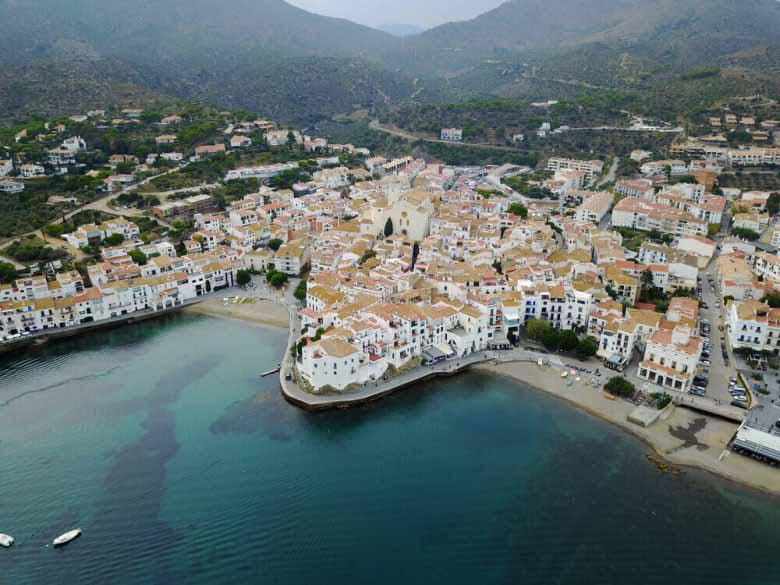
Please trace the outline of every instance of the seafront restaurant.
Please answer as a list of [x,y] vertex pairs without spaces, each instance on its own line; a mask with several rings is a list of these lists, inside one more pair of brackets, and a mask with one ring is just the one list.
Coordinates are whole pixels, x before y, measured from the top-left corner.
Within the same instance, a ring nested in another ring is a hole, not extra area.
[[447,344],[437,344],[426,348],[423,352],[424,365],[433,365],[450,359],[456,356],[456,352]]
[[746,419],[738,429],[733,445],[734,451],[756,455],[771,463],[780,463],[780,423],[780,406],[772,404],[758,406],[750,411]]

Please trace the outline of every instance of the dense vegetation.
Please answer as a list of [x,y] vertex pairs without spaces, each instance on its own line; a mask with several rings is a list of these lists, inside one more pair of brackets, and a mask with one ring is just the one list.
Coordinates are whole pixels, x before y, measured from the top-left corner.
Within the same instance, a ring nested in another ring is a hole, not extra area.
[[10,257],[20,262],[30,262],[49,261],[64,258],[67,254],[62,250],[51,247],[38,237],[15,240],[5,249],[5,253]]
[[[470,21],[447,24],[403,40],[374,29],[305,12],[281,0],[228,0],[222,3],[178,0],[138,5],[109,0],[103,2],[42,0],[24,3],[1,0],[0,19],[5,25],[0,42],[0,102],[6,115],[67,113],[120,101],[165,99],[166,95],[252,109],[278,119],[312,123],[361,107],[370,108],[412,100],[420,103],[520,97],[532,100],[570,97],[585,93],[617,90],[638,96],[638,103],[627,109],[659,112],[692,111],[724,96],[777,90],[777,32],[780,28],[780,6],[773,0],[687,0],[649,3],[643,0],[514,0]],[[148,55],[165,55],[164,59],[149,59]],[[472,130],[481,132],[478,121]]]

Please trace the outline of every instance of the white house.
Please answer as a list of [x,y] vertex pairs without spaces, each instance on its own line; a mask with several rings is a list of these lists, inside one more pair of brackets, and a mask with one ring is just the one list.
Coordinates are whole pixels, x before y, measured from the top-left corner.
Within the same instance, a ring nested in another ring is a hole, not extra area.
[[0,162],[0,177],[4,177],[10,175],[13,170],[13,164],[12,160],[8,159],[2,159]]
[[11,193],[16,193],[24,191],[25,185],[21,182],[8,179],[3,179],[5,180],[0,180],[0,192]]
[[598,224],[607,216],[613,203],[614,197],[610,192],[595,192],[591,195],[589,195],[575,211],[575,220],[592,222]]
[[379,360],[372,362],[367,353],[363,352],[343,338],[333,336],[304,346],[302,352],[302,359],[298,365],[298,373],[315,389],[321,389],[325,387],[341,390],[353,384],[360,384],[370,380],[380,378],[387,368],[387,361]]
[[701,338],[692,335],[692,330],[686,326],[678,326],[673,329],[660,329],[654,332],[648,339],[643,361],[639,364],[638,373],[639,377],[661,386],[680,391],[687,390],[695,374],[702,350],[703,342]]
[[756,300],[747,300],[743,301],[732,301],[728,306],[727,314],[728,328],[731,345],[735,348],[747,348],[759,351],[767,350],[771,351],[780,348],[780,309],[772,309],[768,305]]
[[305,266],[309,262],[310,256],[309,248],[304,240],[294,240],[282,245],[277,252],[275,258],[275,269],[291,276],[299,276]]
[[248,147],[252,145],[252,139],[247,136],[237,135],[231,137],[230,144],[231,148],[244,148]]
[[455,142],[459,142],[463,140],[463,128],[442,128],[440,134],[441,140]]
[[40,177],[45,175],[45,171],[44,167],[36,164],[22,164],[19,168],[20,175],[24,178],[31,178]]

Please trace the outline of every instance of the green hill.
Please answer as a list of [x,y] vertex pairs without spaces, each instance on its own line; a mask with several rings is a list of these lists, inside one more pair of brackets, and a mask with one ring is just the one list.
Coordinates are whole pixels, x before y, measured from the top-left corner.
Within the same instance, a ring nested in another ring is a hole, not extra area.
[[[297,8],[281,0],[169,0],[129,2],[114,0],[0,0],[0,22],[4,22],[0,43],[0,87],[12,83],[11,69],[21,67],[28,72],[22,97],[47,94],[53,102],[72,108],[71,99],[48,91],[50,77],[60,88],[59,74],[66,74],[77,95],[96,85],[129,82],[189,99],[205,99],[296,120],[350,110],[354,104],[370,104],[385,97],[398,98],[411,92],[411,83],[404,76],[386,71],[379,63],[383,55],[397,48],[399,40],[389,34],[343,20],[319,16]],[[90,72],[84,76],[78,73],[85,68]]]
[[[408,101],[444,101],[478,97],[564,97],[586,92],[620,89],[656,93],[688,72],[720,66],[727,75],[737,70],[751,91],[774,91],[780,78],[780,1],[765,0],[512,0],[470,21],[447,24],[404,39],[344,20],[312,14],[280,0],[137,0],[0,0],[0,119],[42,111],[48,115],[70,113],[86,104],[147,92],[246,108],[281,120],[309,123],[360,107],[402,103]],[[696,85],[706,85],[708,97],[712,97],[712,79],[691,79],[679,91],[697,96]]]

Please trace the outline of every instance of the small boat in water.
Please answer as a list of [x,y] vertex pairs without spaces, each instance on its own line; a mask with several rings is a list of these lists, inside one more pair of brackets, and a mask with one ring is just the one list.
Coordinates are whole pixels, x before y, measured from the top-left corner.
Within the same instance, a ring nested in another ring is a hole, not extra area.
[[58,547],[67,544],[77,538],[81,535],[81,529],[77,528],[62,535],[54,539],[53,544],[54,547]]
[[0,534],[0,546],[7,547],[8,547],[12,546],[15,542],[14,538],[9,535],[5,534]]

